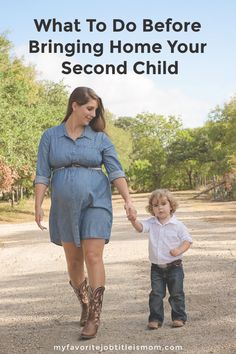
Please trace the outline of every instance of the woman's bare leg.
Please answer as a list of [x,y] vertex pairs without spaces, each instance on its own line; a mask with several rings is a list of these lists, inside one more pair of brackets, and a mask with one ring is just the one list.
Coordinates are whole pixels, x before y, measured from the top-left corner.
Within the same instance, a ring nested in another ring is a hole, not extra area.
[[87,269],[90,287],[93,289],[95,289],[99,287],[104,286],[105,282],[105,272],[103,260],[103,253],[105,241],[104,239],[88,239],[82,241],[82,247],[85,261]]
[[84,258],[83,251],[82,247],[78,247],[73,243],[64,243],[63,241],[62,246],[63,246],[66,258],[68,272],[70,280],[73,286],[78,287],[79,287],[82,282],[83,282],[85,278],[84,269]]

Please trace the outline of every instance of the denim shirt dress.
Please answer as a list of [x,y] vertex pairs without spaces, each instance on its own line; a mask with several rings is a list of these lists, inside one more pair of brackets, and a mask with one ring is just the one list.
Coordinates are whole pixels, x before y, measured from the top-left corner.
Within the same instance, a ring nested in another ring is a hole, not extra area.
[[[117,156],[114,146],[106,134],[102,132],[94,132],[90,126],[86,126],[81,136],[74,141],[68,134],[64,122],[58,126],[50,128],[43,133],[39,146],[35,184],[39,183],[47,186],[51,184],[51,204],[49,220],[49,224],[50,238],[53,243],[61,245],[61,242],[74,242],[77,247],[80,247],[80,241],[85,239],[94,238],[98,238],[105,239],[106,244],[109,241],[112,223],[112,210],[110,182],[117,178],[126,177]],[[90,168],[93,167],[99,167],[104,164],[108,177],[104,174],[102,170]],[[72,164],[80,164],[82,167],[76,167],[62,168]]]

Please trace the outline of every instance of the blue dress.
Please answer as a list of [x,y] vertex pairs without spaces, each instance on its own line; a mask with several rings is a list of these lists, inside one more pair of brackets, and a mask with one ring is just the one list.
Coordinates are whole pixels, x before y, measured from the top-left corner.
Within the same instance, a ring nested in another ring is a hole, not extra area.
[[[125,176],[115,150],[114,146],[106,134],[102,132],[94,132],[90,126],[86,126],[81,136],[75,141],[69,137],[64,122],[58,126],[50,128],[43,133],[39,146],[35,184],[39,183],[47,185],[51,184],[51,205],[49,223],[50,238],[53,243],[61,245],[61,241],[66,242],[74,242],[77,247],[80,247],[80,241],[85,239],[94,238],[101,238],[108,242],[110,237],[112,222],[112,210],[110,182],[117,178]],[[100,166],[104,164],[108,177],[100,170],[93,169],[88,167]],[[87,167],[79,167],[61,168],[72,164],[80,164]]]

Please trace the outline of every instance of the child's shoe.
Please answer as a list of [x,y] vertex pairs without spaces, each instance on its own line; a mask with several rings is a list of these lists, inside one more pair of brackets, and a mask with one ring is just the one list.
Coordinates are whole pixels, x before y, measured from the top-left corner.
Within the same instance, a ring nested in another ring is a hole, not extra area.
[[174,328],[183,327],[185,323],[183,320],[174,320],[172,323],[172,327]]
[[157,329],[162,326],[161,325],[161,324],[157,322],[154,321],[150,321],[148,324],[148,329],[153,330]]

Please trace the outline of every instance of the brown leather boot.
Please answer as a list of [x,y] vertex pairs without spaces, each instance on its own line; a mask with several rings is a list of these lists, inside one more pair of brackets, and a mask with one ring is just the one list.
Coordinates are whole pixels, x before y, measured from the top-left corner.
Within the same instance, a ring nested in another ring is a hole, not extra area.
[[69,283],[73,289],[81,305],[82,311],[80,319],[80,326],[84,326],[88,318],[89,312],[89,300],[88,285],[86,277],[85,279],[80,285],[78,288],[72,285],[71,280]]
[[80,338],[83,339],[90,339],[95,337],[97,333],[98,328],[100,324],[100,316],[102,307],[103,295],[105,289],[106,288],[102,286],[93,290],[90,287],[89,295],[90,293],[90,299],[89,314],[88,319],[83,330],[82,331]]

